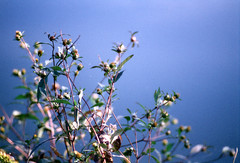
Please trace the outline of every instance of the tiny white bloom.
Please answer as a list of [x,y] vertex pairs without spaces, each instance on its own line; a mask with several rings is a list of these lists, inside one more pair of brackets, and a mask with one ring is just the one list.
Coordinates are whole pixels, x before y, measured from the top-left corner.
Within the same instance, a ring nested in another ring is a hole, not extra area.
[[21,114],[21,112],[17,110],[14,110],[12,114],[14,117],[15,117]]
[[204,145],[200,144],[197,144],[199,145],[195,145],[191,150],[190,153],[193,154],[198,153],[203,149]]

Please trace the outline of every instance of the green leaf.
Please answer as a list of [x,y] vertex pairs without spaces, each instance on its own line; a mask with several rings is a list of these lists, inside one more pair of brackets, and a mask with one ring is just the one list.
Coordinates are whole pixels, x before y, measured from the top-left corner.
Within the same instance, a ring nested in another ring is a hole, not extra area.
[[45,88],[45,84],[47,84],[47,80],[48,82],[47,77],[44,78],[42,78],[39,83],[38,85],[37,92],[37,101],[39,101],[39,99],[43,96],[47,96]]
[[13,89],[22,89],[31,90],[29,87],[23,86],[18,86]]
[[53,70],[58,71],[62,71],[61,67],[57,66],[52,66],[54,67],[49,67]]
[[157,163],[161,163],[160,162],[155,156],[151,155],[151,156]]
[[124,71],[122,71],[118,73],[116,77],[115,75],[113,78],[114,80],[113,81],[114,83],[118,81],[122,75]]
[[155,149],[156,148],[148,148],[146,152],[146,153],[150,153],[148,152],[152,153]]
[[15,100],[27,99],[28,98],[28,94],[24,94],[20,95],[19,94],[16,98],[15,96]]
[[142,104],[138,103],[137,104],[143,108],[146,113],[148,112]]
[[131,117],[130,119],[130,116],[125,116],[124,118],[128,121],[130,121]]
[[91,69],[98,68],[102,69],[101,68],[101,66],[94,66],[92,67],[91,68]]
[[171,150],[174,144],[175,143],[171,143],[166,146],[166,150],[165,151],[167,152]]
[[117,69],[118,71],[121,70],[121,69],[125,63],[131,59],[134,55],[131,55],[129,56],[122,62],[118,65]]
[[73,104],[68,101],[63,99],[58,99],[60,100],[54,100],[50,102],[53,102],[60,103],[72,105]]
[[132,114],[131,110],[128,108],[127,107],[127,111],[131,114]]
[[100,107],[104,105],[104,103],[100,102],[98,103],[94,104],[96,105],[91,106],[91,108],[98,106]]
[[39,121],[39,120],[36,116],[29,113],[25,114],[22,114],[15,116],[17,119],[22,120],[30,119]]

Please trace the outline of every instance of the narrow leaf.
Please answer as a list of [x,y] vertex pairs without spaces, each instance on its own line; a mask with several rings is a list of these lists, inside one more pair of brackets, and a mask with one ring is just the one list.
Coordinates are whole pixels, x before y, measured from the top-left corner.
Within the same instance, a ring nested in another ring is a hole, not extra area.
[[118,65],[117,69],[118,71],[121,70],[121,69],[125,63],[131,59],[134,55],[131,55],[129,56],[122,62]]
[[61,99],[62,100],[58,99],[60,100],[54,100],[50,102],[53,102],[60,103],[72,105],[73,104],[69,102],[69,101]]

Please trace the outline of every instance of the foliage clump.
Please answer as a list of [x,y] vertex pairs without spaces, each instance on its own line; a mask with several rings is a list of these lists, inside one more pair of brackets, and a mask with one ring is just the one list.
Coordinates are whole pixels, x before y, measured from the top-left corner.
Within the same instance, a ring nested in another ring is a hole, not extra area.
[[[139,162],[145,157],[149,162],[154,161],[158,163],[162,163],[171,161],[180,162],[187,162],[194,159],[196,155],[203,154],[210,150],[210,146],[201,144],[196,145],[192,147],[188,135],[191,130],[191,126],[178,125],[178,119],[169,114],[168,110],[170,106],[180,100],[180,94],[176,92],[166,93],[159,88],[154,93],[154,102],[150,108],[138,103],[139,107],[142,111],[137,112],[127,108],[128,115],[115,116],[113,105],[117,99],[116,90],[116,83],[124,73],[123,67],[135,55],[130,55],[126,56],[128,51],[138,45],[138,41],[136,37],[137,32],[131,33],[129,43],[126,45],[122,43],[115,43],[112,49],[116,57],[113,61],[104,61],[99,57],[100,63],[91,69],[100,69],[103,74],[103,79],[89,96],[83,87],[76,81],[85,67],[83,62],[83,58],[76,47],[76,43],[80,37],[78,37],[73,41],[69,35],[61,34],[47,34],[48,42],[37,42],[33,45],[33,49],[25,42],[23,32],[16,31],[15,38],[26,51],[32,62],[31,67],[35,75],[34,80],[30,84],[26,79],[26,69],[14,69],[12,73],[15,77],[19,78],[22,83],[22,85],[15,88],[22,89],[24,93],[17,96],[15,99],[23,102],[27,107],[25,114],[15,109],[10,117],[6,113],[4,109],[0,107],[4,115],[0,120],[0,138],[9,143],[16,150],[12,153],[18,161],[26,161],[37,162],[41,160],[45,162],[113,162],[116,160],[124,162]],[[224,156],[229,155],[236,158],[237,151],[228,147],[224,147],[222,152],[218,158],[210,158],[209,162],[220,159]],[[0,156],[0,160],[12,160],[10,156],[1,151]],[[28,122],[36,126],[31,128],[33,132],[26,134],[25,131]],[[12,131],[19,140],[13,142],[8,133]],[[185,148],[188,152],[187,156],[180,153],[179,147]],[[52,49],[45,52],[43,46]]]

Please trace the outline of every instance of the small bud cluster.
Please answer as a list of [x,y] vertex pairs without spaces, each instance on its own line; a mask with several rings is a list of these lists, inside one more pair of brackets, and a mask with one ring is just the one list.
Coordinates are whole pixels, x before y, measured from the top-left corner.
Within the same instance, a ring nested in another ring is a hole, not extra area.
[[81,63],[77,65],[77,69],[74,73],[75,78],[77,75],[78,77],[79,71],[81,71],[84,67]]
[[23,33],[19,31],[16,31],[15,35],[15,39],[18,41],[20,41],[23,36]]
[[23,68],[22,70],[15,69],[14,68],[12,73],[15,77],[16,76],[20,78],[22,78],[26,73],[26,69]]
[[79,54],[77,49],[75,49],[70,53],[72,54],[72,58],[73,60],[77,60],[79,58]]

